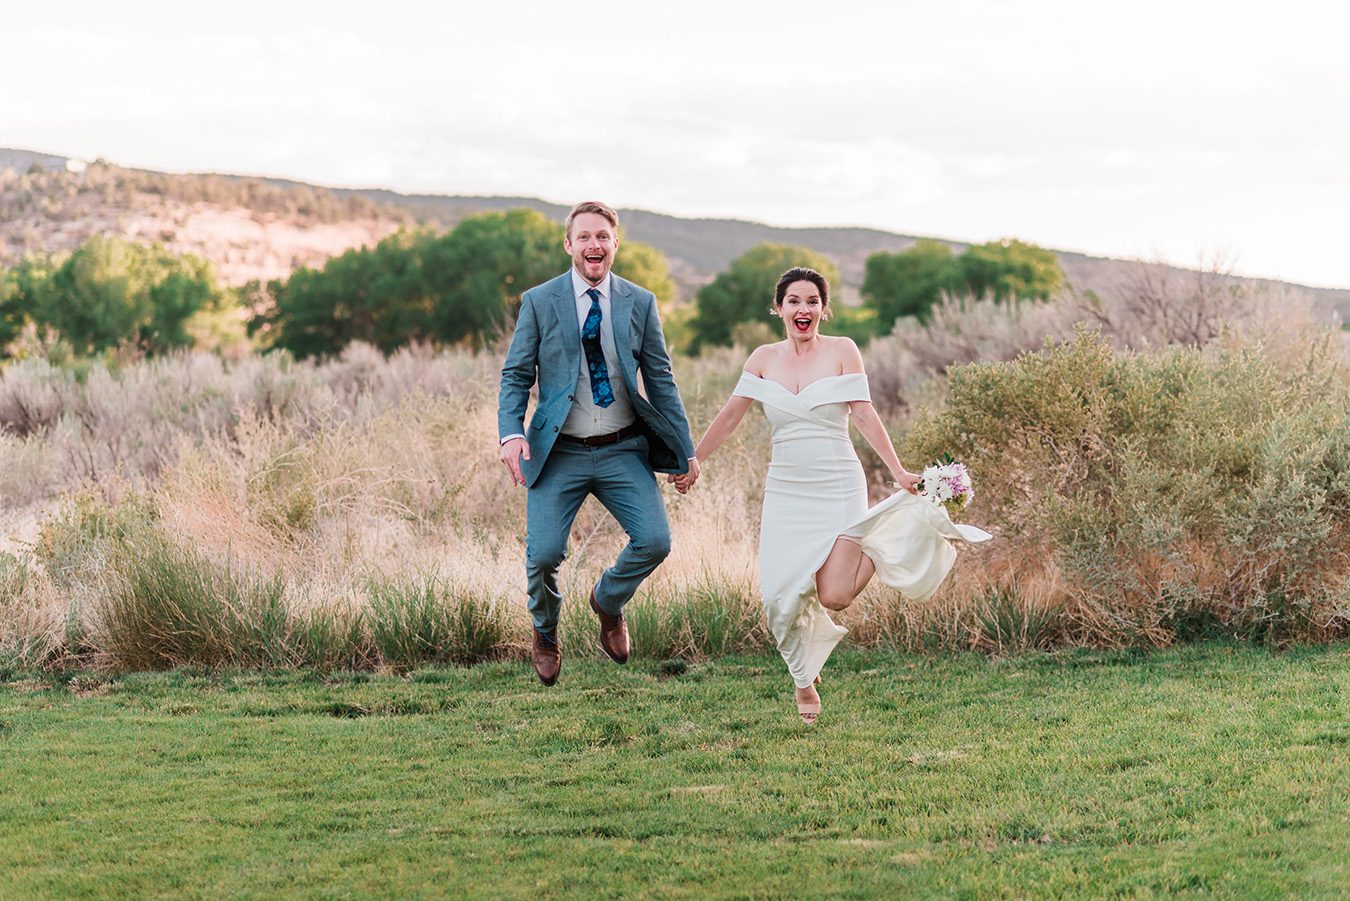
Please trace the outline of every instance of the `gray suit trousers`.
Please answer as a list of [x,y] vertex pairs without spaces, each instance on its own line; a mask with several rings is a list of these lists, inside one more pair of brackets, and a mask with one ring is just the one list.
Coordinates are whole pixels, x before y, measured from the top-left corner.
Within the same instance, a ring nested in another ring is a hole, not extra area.
[[556,573],[566,556],[569,532],[585,496],[592,495],[614,516],[630,538],[613,565],[604,572],[594,589],[597,605],[608,614],[618,615],[641,583],[670,553],[671,537],[663,499],[648,459],[648,441],[641,434],[610,445],[592,448],[561,440],[555,445],[536,481],[527,489],[527,576],[530,612],[536,629],[550,633],[558,623],[562,600]]

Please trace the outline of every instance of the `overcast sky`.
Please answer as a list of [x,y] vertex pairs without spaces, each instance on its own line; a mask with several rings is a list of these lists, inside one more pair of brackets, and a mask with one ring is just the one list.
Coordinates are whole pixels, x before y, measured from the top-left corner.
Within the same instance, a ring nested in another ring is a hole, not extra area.
[[99,2],[10,5],[0,12],[0,144],[153,169],[276,175],[336,186],[381,186],[409,192],[529,195],[564,204],[585,198],[680,215],[748,218],[781,225],[858,225],[970,241],[1015,237],[1059,249],[1187,263],[1222,253],[1240,273],[1350,288],[1350,51],[1350,14],[1326,2],[1120,2],[796,2],[565,3],[255,2]]

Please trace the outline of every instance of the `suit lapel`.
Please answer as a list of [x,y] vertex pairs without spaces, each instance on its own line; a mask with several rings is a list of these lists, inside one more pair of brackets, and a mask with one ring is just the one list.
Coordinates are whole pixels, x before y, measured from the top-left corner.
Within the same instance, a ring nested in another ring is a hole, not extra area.
[[633,298],[630,286],[616,276],[611,275],[611,323],[615,348],[630,394],[636,394],[635,374],[631,349],[630,335],[632,326]]
[[581,362],[580,337],[580,325],[578,318],[570,271],[560,278],[554,298],[556,312],[564,338],[566,360],[569,366],[569,371],[579,371]]

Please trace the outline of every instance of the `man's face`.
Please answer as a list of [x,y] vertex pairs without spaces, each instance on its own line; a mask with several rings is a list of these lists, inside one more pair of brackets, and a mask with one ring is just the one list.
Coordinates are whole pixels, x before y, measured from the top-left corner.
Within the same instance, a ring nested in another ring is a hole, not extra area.
[[609,272],[614,260],[619,241],[614,228],[604,216],[596,213],[580,213],[573,219],[570,236],[565,237],[564,247],[572,258],[574,266],[580,275],[591,285],[599,284]]

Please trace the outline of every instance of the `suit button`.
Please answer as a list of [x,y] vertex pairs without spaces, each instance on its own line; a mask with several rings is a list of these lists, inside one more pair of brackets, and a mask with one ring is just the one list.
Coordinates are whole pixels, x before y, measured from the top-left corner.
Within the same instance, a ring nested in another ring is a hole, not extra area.
[[555,433],[558,432],[558,427],[554,427],[553,430]]
[[573,395],[569,395],[568,398],[569,401],[574,401],[574,397]]

